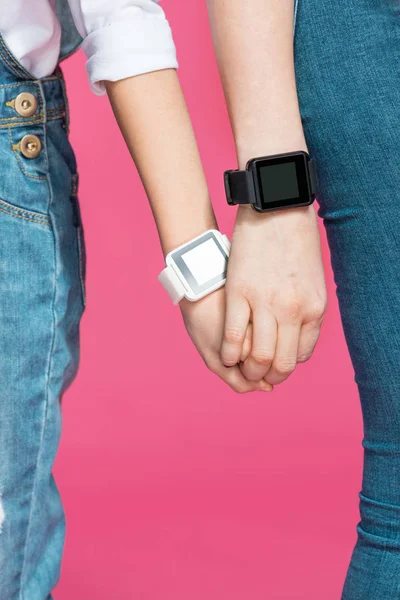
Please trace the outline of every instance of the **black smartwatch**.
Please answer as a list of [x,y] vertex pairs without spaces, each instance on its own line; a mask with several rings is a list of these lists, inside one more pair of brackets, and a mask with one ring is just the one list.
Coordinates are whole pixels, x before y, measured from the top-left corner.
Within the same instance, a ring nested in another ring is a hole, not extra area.
[[304,150],[289,153],[250,159],[246,166],[246,170],[229,170],[224,172],[224,182],[227,201],[229,205],[250,204],[255,211],[262,212],[279,209],[310,205],[314,201],[316,192],[316,175],[315,162]]

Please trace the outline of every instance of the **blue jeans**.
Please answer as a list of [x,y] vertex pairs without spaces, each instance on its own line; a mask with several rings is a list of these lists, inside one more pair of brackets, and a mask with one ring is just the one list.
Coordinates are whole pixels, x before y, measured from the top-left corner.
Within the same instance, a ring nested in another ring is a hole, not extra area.
[[393,0],[298,0],[295,34],[295,66],[302,119],[310,152],[317,160],[320,181],[319,212],[326,227],[343,326],[354,369],[360,396],[364,423],[364,465],[360,504],[361,520],[358,526],[358,540],[352,556],[342,596],[342,600],[400,600],[400,1]]
[[65,519],[58,491],[51,473],[60,437],[62,396],[76,375],[79,361],[79,325],[85,306],[85,246],[77,195],[78,179],[76,160],[68,139],[68,109],[62,73],[59,67],[51,77],[37,81],[14,60],[0,37],[0,524],[0,600],[48,600],[58,579],[64,542]]

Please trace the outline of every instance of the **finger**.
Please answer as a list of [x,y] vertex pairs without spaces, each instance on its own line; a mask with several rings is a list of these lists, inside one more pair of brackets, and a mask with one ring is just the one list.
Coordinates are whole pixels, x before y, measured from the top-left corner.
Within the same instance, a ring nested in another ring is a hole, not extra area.
[[243,375],[239,366],[237,365],[227,368],[222,365],[220,376],[236,393],[243,393],[255,391],[265,391],[269,392],[273,390],[273,386],[269,382],[262,380],[255,382],[247,380],[245,376]]
[[297,362],[303,363],[307,361],[311,356],[314,350],[320,334],[320,330],[321,322],[311,321],[302,326],[301,330],[297,356]]
[[250,355],[252,343],[252,324],[250,321],[249,323],[246,330],[245,338],[243,343],[242,350],[240,358],[240,362],[244,362],[248,357]]
[[224,330],[220,353],[221,359],[224,365],[228,367],[235,365],[239,362],[250,316],[250,308],[246,299],[241,296],[233,296],[227,293],[226,300],[226,310]]
[[252,345],[249,357],[241,365],[242,372],[247,379],[251,381],[257,381],[263,379],[269,370],[271,366],[275,353],[275,349],[277,337],[277,324],[274,316],[263,306],[262,306],[253,311],[252,326]]
[[267,381],[274,385],[281,383],[289,377],[296,367],[300,335],[301,324],[289,323],[278,323],[278,337],[275,356],[270,369],[266,377]]

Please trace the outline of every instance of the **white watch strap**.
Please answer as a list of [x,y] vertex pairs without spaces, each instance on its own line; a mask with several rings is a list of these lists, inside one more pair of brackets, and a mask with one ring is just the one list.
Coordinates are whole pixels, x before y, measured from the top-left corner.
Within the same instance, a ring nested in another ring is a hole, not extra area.
[[162,270],[158,277],[158,279],[165,289],[169,295],[173,303],[174,304],[178,304],[180,300],[184,297],[185,293],[185,288],[179,278],[175,271],[171,266],[168,266]]
[[[173,266],[169,265],[160,272],[158,279],[165,289],[172,300],[173,304],[178,304],[181,299],[186,296],[186,290],[182,282],[176,272]],[[228,254],[230,249],[230,242],[228,238],[225,234],[219,234],[219,232],[214,232],[221,236],[222,241],[226,247]]]
[[230,241],[226,234],[222,234],[222,236],[221,236],[223,240],[227,247],[228,251],[230,250]]

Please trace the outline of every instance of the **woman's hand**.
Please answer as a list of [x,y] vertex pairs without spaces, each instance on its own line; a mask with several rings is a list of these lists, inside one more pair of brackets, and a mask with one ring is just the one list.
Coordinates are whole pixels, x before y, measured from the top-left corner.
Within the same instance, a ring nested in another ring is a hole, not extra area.
[[[225,365],[235,365],[239,359],[247,325],[252,320],[253,330],[251,354],[241,366],[242,373],[250,380],[265,378],[273,384],[283,381],[299,362],[309,359],[317,340],[326,304],[326,295],[315,211],[312,206],[259,214],[243,205],[238,212],[229,263],[226,289],[227,301],[227,312],[221,356]],[[251,5],[241,0],[207,0],[214,44],[236,147],[239,169],[245,169],[248,159],[307,149],[298,99],[295,72],[293,36],[295,9],[293,0],[252,0]]]
[[[245,378],[237,364],[227,367],[222,362],[220,355],[220,350],[225,318],[225,292],[223,287],[195,303],[184,299],[179,303],[186,328],[193,342],[208,368],[225,382],[235,391],[239,393],[254,391],[270,391],[274,388],[261,378],[250,381]],[[238,360],[246,360],[251,348],[251,325],[245,327]]]
[[241,361],[249,321],[253,327],[250,354],[240,365],[241,372],[249,382],[264,379],[274,385],[285,380],[293,371],[297,363],[309,360],[317,341],[327,302],[326,290],[320,248],[319,234],[315,209],[311,206],[260,214],[245,206],[239,207],[232,241],[226,287],[226,313],[223,337],[220,354],[223,365],[230,368]]

